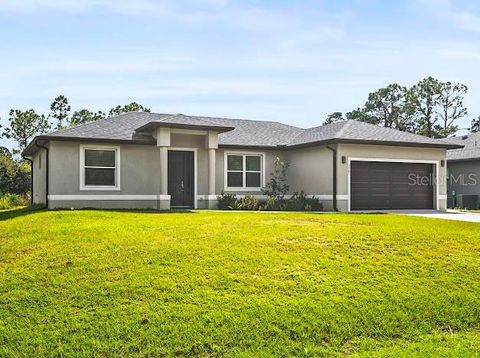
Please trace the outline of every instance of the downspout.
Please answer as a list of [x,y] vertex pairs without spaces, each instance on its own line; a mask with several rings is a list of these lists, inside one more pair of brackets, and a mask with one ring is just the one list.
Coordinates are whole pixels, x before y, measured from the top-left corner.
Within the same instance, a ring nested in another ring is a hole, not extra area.
[[30,162],[30,170],[31,168],[30,175],[30,185],[31,197],[30,204],[33,205],[33,160],[26,157],[22,155],[22,158],[27,161]]
[[48,205],[49,201],[48,196],[49,198],[49,152],[48,147],[43,146],[37,143],[39,142],[37,140],[35,143],[37,147],[38,147],[45,150],[46,152],[45,168],[46,174],[46,192],[45,190],[46,196],[45,201],[47,209],[48,209]]
[[332,190],[333,194],[333,209],[335,212],[338,211],[337,204],[337,149],[328,145],[326,147],[330,150],[332,151],[333,171],[333,186]]

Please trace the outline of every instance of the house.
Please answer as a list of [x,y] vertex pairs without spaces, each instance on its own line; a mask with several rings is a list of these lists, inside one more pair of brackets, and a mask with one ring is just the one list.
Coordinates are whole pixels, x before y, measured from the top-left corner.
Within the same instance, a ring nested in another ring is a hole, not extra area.
[[33,202],[46,204],[50,208],[133,208],[137,209],[202,208],[216,208],[217,196],[224,191],[241,195],[248,194],[260,196],[273,168],[274,158],[279,157],[289,163],[287,178],[291,194],[301,190],[320,199],[327,210],[432,209],[445,210],[447,197],[446,170],[447,149],[462,148],[459,144],[420,136],[356,121],[347,121],[306,129],[275,122],[165,114],[132,112],[114,117],[38,136],[24,150],[23,155],[33,160]]
[[464,146],[463,148],[458,149],[448,150],[447,154],[448,162],[448,188],[449,206],[454,207],[463,207],[473,209],[478,209],[480,204],[480,133],[473,133],[468,136],[450,138],[451,142]]

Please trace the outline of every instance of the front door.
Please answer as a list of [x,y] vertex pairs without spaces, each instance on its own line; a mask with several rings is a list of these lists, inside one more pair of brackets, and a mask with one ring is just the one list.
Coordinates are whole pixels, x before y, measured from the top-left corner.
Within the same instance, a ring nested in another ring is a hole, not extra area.
[[168,193],[171,197],[171,208],[194,208],[194,151],[168,151]]

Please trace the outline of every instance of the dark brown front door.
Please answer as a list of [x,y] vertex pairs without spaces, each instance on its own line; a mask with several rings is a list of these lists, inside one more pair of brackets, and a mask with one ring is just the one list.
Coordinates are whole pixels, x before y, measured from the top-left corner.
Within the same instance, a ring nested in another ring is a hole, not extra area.
[[378,210],[401,209],[433,209],[433,192],[434,184],[432,164],[416,163],[378,162],[351,161],[351,210]]
[[194,208],[194,151],[168,151],[168,192],[171,197],[171,207],[176,208]]

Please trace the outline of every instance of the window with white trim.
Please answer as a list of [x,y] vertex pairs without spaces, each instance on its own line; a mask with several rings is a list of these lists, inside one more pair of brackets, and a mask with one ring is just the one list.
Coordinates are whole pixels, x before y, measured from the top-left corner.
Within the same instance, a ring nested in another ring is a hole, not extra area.
[[82,150],[82,186],[85,189],[93,188],[98,189],[115,189],[119,187],[118,176],[118,160],[119,150],[116,148],[107,148],[101,147],[97,148],[93,147],[83,147]]
[[262,187],[263,160],[263,156],[258,154],[227,154],[226,165],[226,187],[234,189],[248,189],[257,190]]

